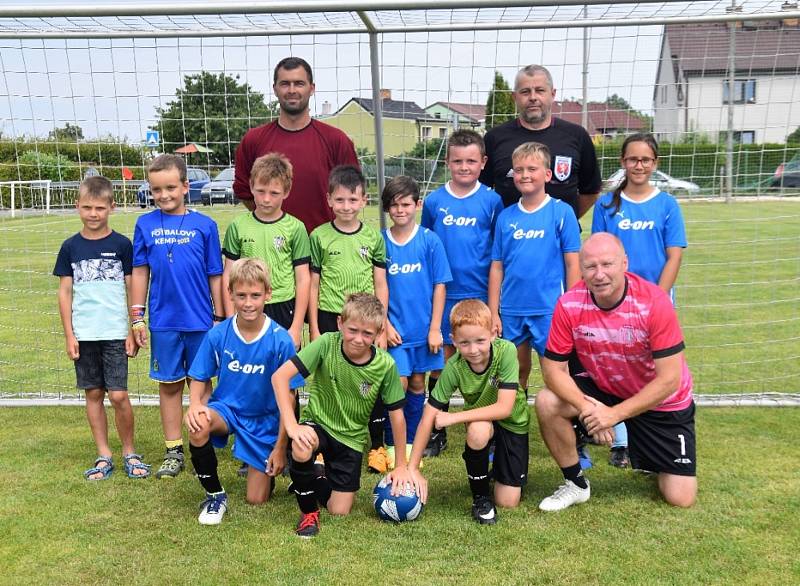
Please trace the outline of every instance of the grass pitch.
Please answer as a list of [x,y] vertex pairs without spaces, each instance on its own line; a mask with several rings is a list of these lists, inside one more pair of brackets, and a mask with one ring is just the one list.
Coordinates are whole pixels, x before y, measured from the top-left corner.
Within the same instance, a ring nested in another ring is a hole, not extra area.
[[[236,465],[224,451],[219,451],[221,480],[229,494],[230,509],[219,527],[201,527],[196,519],[203,492],[197,480],[187,471],[174,480],[129,480],[119,467],[108,481],[89,483],[81,475],[95,455],[82,408],[49,407],[0,409],[0,477],[5,493],[0,505],[0,582],[7,584],[379,584],[800,584],[800,498],[795,436],[800,424],[800,409],[699,409],[697,419],[699,499],[694,509],[678,510],[661,502],[653,479],[606,465],[607,449],[591,447],[596,466],[587,472],[594,494],[589,502],[558,513],[542,514],[536,505],[558,485],[561,474],[546,452],[534,423],[531,429],[530,481],[519,509],[501,510],[498,526],[480,526],[469,518],[470,498],[462,460],[463,430],[452,428],[449,447],[440,458],[426,460],[423,471],[430,483],[430,500],[419,521],[397,525],[380,522],[371,507],[370,492],[378,477],[365,473],[353,514],[339,519],[322,512],[322,531],[315,540],[301,540],[292,534],[299,514],[294,497],[286,494],[287,478],[279,478],[274,500],[257,508],[244,503],[244,481],[236,476]],[[163,454],[157,408],[137,407],[137,447],[152,464]],[[111,433],[116,465],[121,465],[119,442]]]

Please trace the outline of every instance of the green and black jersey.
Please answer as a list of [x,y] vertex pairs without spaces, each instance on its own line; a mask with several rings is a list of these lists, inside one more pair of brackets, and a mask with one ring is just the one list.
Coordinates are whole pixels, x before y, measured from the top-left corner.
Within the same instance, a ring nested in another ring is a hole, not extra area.
[[342,347],[342,333],[330,332],[323,335],[303,349],[291,360],[303,377],[314,376],[309,388],[310,397],[308,405],[303,413],[303,419],[313,421],[321,426],[338,441],[359,452],[363,450],[369,438],[368,425],[371,412],[379,395],[389,410],[401,408],[405,405],[405,397],[395,363],[388,353],[373,346],[371,359],[366,363],[359,365],[352,362],[344,355]]
[[373,267],[384,268],[386,259],[385,243],[379,232],[362,222],[358,230],[351,233],[341,232],[331,222],[318,226],[311,234],[311,270],[320,274],[318,309],[334,313],[340,314],[347,294],[359,292],[374,293]]
[[498,422],[506,430],[519,434],[527,433],[530,416],[525,393],[518,385],[519,368],[516,348],[512,342],[497,337],[491,344],[489,363],[483,373],[475,373],[467,361],[458,352],[448,360],[429,399],[430,404],[439,410],[446,407],[453,393],[458,390],[464,399],[464,411],[489,406],[497,402],[499,389],[516,389],[516,398],[512,412],[509,417]]
[[311,255],[309,240],[304,224],[295,217],[285,213],[277,220],[270,222],[259,220],[253,211],[237,216],[226,230],[223,245],[223,254],[232,261],[241,258],[257,258],[263,260],[270,269],[272,292],[270,303],[278,303],[292,300],[296,295],[294,267],[304,264],[309,264]]

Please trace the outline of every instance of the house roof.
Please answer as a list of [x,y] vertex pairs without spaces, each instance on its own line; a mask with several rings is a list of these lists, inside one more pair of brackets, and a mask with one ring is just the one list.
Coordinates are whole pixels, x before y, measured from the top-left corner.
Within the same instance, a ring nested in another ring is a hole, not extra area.
[[[389,118],[394,118],[414,120],[430,118],[430,115],[414,102],[386,99],[382,99],[382,116]],[[352,101],[357,103],[369,113],[373,115],[373,100],[365,98],[351,98],[340,110]]]
[[[631,131],[643,130],[645,126],[644,121],[628,111],[612,107],[607,104],[598,102],[589,102],[587,106],[588,116],[588,125],[587,130],[590,135],[601,134],[610,130]],[[582,104],[576,101],[561,101],[553,103],[552,114],[557,117],[580,125],[582,121]]]
[[[737,72],[776,71],[800,72],[800,26],[788,26],[779,21],[770,21],[751,26],[747,23],[736,29],[735,40],[735,65]],[[726,71],[728,67],[728,57],[730,38],[730,30],[727,24],[720,23],[689,25],[669,25],[665,27],[665,35],[671,55],[678,61],[679,68],[687,75]]]
[[470,104],[466,103],[444,102],[439,101],[427,107],[430,108],[436,105],[440,105],[448,109],[472,120],[477,123],[485,120],[485,112],[486,108],[485,104]]

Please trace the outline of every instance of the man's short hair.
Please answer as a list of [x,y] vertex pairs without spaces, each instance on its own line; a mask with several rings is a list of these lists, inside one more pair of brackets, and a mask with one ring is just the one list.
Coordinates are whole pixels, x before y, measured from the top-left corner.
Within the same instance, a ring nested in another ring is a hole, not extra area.
[[550,89],[553,89],[554,85],[552,76],[548,69],[540,65],[532,64],[520,69],[515,78],[514,88],[515,92],[519,85],[519,81],[522,76],[527,76],[531,77],[537,74],[543,74],[546,78]]
[[346,298],[341,313],[341,322],[344,323],[352,319],[374,326],[378,332],[381,330],[385,315],[384,307],[380,300],[373,294],[365,293],[351,293]]
[[337,187],[342,187],[346,188],[351,192],[355,193],[360,185],[362,192],[366,196],[366,181],[364,175],[357,167],[350,165],[340,165],[333,168],[329,176],[329,182],[328,193],[333,194]]
[[544,144],[536,142],[527,142],[518,146],[512,153],[512,165],[517,161],[523,158],[532,157],[539,158],[545,168],[550,168],[551,160],[551,153],[549,148]]
[[156,157],[150,164],[147,169],[148,173],[165,171],[172,169],[177,169],[179,172],[179,177],[181,182],[186,182],[188,177],[187,165],[183,158],[174,154],[163,154]]
[[256,159],[250,171],[250,183],[251,187],[255,186],[257,182],[265,184],[277,179],[283,186],[285,193],[287,193],[291,190],[293,178],[293,166],[287,157],[281,153],[275,152],[271,152]]
[[114,202],[114,193],[113,186],[110,180],[103,176],[96,175],[88,178],[81,182],[79,189],[79,200],[84,197],[95,199],[106,199],[111,206]]
[[271,282],[269,270],[265,263],[261,259],[253,258],[242,258],[233,262],[230,270],[228,287],[230,292],[233,292],[236,286],[241,283],[259,284],[263,285],[266,291],[270,291],[271,287]]
[[492,321],[491,312],[488,306],[483,302],[477,299],[468,299],[457,302],[452,309],[449,318],[451,329],[453,336],[461,326],[470,325],[479,326],[491,331]]
[[450,152],[450,148],[454,146],[459,147],[464,147],[472,145],[477,145],[482,156],[486,156],[486,147],[482,136],[474,130],[466,129],[455,130],[448,138],[447,149],[447,158],[449,158]]
[[307,73],[309,83],[313,84],[313,76],[312,69],[309,63],[300,57],[295,57],[287,57],[278,62],[274,69],[273,78],[273,83],[277,83],[278,77],[278,73],[279,69],[292,70],[296,69],[301,66]]
[[419,187],[416,181],[411,177],[402,175],[393,178],[387,183],[382,193],[381,198],[382,207],[384,212],[388,212],[390,207],[394,202],[398,198],[407,196],[411,196],[415,203],[419,201],[420,197]]

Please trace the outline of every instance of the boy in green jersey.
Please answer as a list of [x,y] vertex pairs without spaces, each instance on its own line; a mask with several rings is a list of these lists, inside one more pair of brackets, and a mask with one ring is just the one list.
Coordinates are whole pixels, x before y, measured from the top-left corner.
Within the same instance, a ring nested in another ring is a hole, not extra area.
[[[381,302],[372,294],[356,293],[348,296],[338,319],[339,331],[323,334],[277,370],[271,378],[281,416],[281,422],[292,442],[291,480],[302,514],[295,533],[301,537],[312,537],[319,532],[319,505],[325,506],[332,515],[349,515],[359,488],[363,447],[368,439],[367,425],[376,400],[380,397],[388,410],[394,436],[400,445],[404,445],[406,433],[403,409],[405,397],[394,362],[387,352],[376,347],[374,343],[383,326],[385,310]],[[299,424],[294,412],[289,382],[298,372],[306,379],[313,374],[309,389],[309,403]],[[397,450],[393,476],[394,490],[398,490],[412,480],[408,472],[404,450]],[[319,453],[324,454],[324,475],[315,470],[314,456]]]
[[[409,470],[424,502],[427,497],[427,484],[419,472],[419,466],[434,424],[440,429],[462,422],[466,427],[466,443],[463,456],[473,498],[472,517],[481,524],[495,524],[497,519],[495,504],[512,509],[519,504],[528,473],[528,436],[529,414],[526,395],[518,384],[518,364],[516,348],[513,343],[496,337],[492,332],[492,317],[488,306],[481,301],[472,299],[457,302],[450,315],[451,334],[457,353],[449,359],[427,403],[415,437],[409,464]],[[444,410],[456,389],[464,397],[464,410],[450,414]],[[489,483],[489,444],[493,437],[495,442],[493,475],[495,482],[493,499]]]
[[[272,285],[272,297],[264,310],[268,317],[286,329],[291,336],[296,347],[300,346],[305,316],[307,311],[311,277],[309,269],[311,258],[309,240],[303,222],[282,210],[282,204],[291,190],[293,175],[292,165],[286,157],[279,153],[270,153],[259,158],[254,162],[250,175],[250,188],[254,197],[255,209],[236,217],[226,230],[222,251],[225,258],[222,286],[225,291],[228,287],[228,278],[232,264],[240,258],[258,258],[264,261],[269,268]],[[223,296],[226,317],[234,315],[233,304],[229,296]]]
[[[388,309],[388,288],[385,269],[386,249],[384,240],[380,233],[359,219],[359,215],[367,203],[365,179],[359,168],[343,165],[333,168],[329,178],[328,203],[335,216],[333,221],[319,226],[310,234],[311,248],[311,290],[309,302],[309,320],[310,340],[314,340],[324,333],[338,331],[337,321],[347,294],[358,292],[374,293],[384,306]],[[382,474],[388,470],[389,458],[383,443],[384,410],[379,400],[370,419],[370,451],[368,457],[368,466],[371,472]],[[382,348],[386,348],[385,330],[381,328],[377,344]]]

